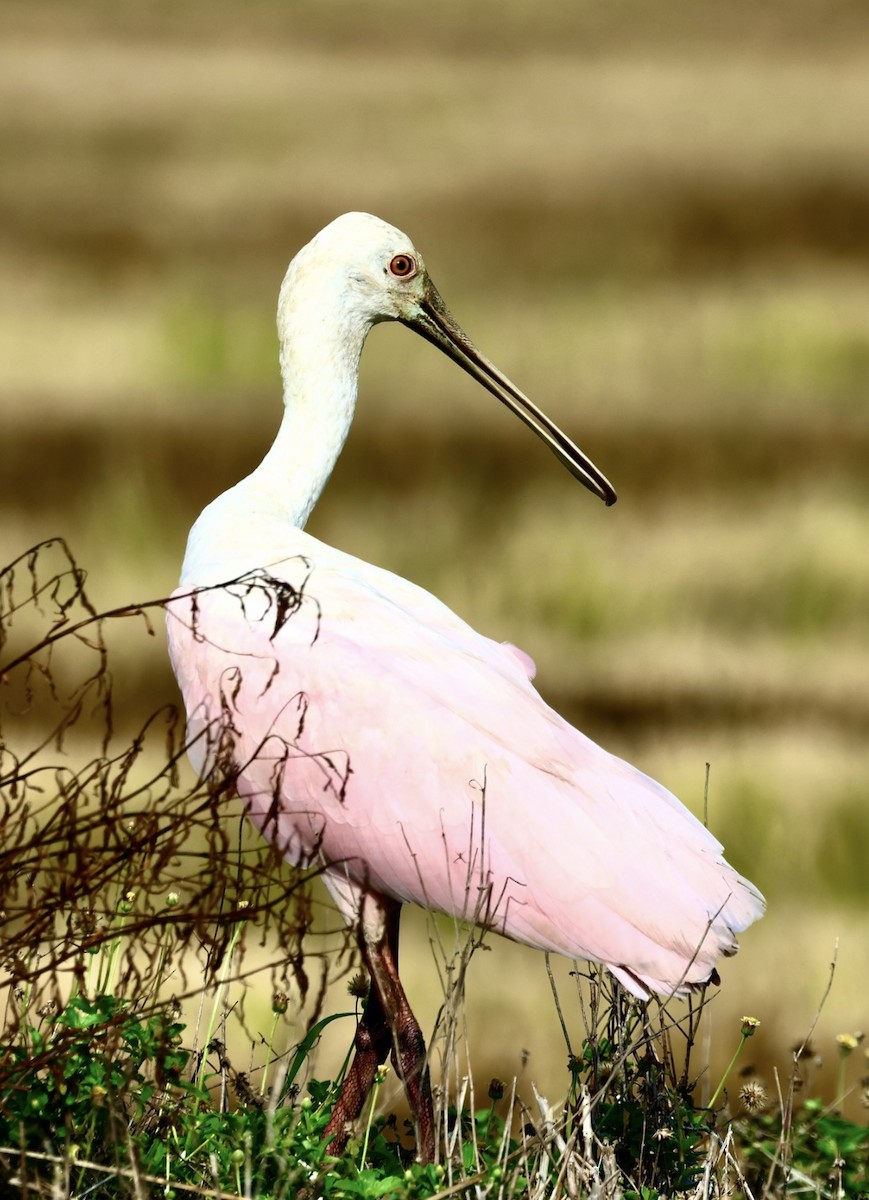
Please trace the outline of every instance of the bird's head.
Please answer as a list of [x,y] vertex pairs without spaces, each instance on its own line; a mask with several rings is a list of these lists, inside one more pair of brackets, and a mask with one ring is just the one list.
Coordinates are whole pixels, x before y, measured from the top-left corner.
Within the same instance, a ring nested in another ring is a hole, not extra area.
[[608,505],[616,501],[616,493],[609,481],[563,432],[477,349],[450,313],[428,273],[422,257],[406,234],[373,215],[355,212],[336,218],[295,256],[282,285],[279,309],[279,329],[282,340],[286,339],[296,304],[321,304],[321,320],[334,320],[337,336],[358,341],[359,350],[371,326],[388,319],[401,322],[437,346],[534,430],[570,472]]
[[425,302],[430,283],[422,257],[405,234],[371,214],[354,212],[338,217],[316,235],[295,257],[285,278],[282,299],[290,300],[302,290],[307,297],[317,293],[327,296],[331,309],[368,326],[387,320],[409,320],[416,316]]

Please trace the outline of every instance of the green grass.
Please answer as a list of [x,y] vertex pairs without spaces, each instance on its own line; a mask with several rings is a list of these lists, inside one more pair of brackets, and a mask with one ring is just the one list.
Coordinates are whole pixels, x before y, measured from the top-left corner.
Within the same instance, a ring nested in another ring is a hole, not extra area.
[[[76,1197],[111,1185],[113,1195],[148,1194],[270,1198],[304,1194],[336,1198],[425,1197],[462,1194],[499,1197],[599,1195],[650,1200],[722,1185],[767,1200],[807,1188],[821,1196],[832,1180],[853,1196],[869,1181],[869,1130],[814,1096],[793,1097],[802,1055],[796,1054],[787,1093],[775,1106],[758,1083],[731,1084],[729,1079],[758,1023],[745,1018],[729,1066],[706,1105],[696,1099],[697,1048],[702,1037],[703,1006],[640,1006],[594,969],[570,1002],[580,1006],[585,1034],[575,1053],[566,1028],[565,1100],[552,1106],[537,1093],[530,1109],[517,1095],[516,1082],[490,1081],[487,1102],[475,1108],[467,1076],[453,1104],[441,1097],[441,1140],[435,1165],[415,1162],[411,1123],[376,1107],[378,1083],[357,1132],[341,1156],[330,1155],[323,1135],[340,1082],[315,1080],[308,1061],[332,1015],[311,1023],[303,1041],[281,1053],[275,1049],[275,1030],[289,1002],[285,993],[274,994],[270,1030],[254,1030],[258,1051],[243,1071],[229,1058],[224,1039],[244,987],[235,956],[254,924],[236,914],[219,968],[206,975],[198,1028],[185,1027],[177,1000],[160,996],[173,974],[169,964],[184,939],[184,920],[158,928],[136,925],[137,896],[131,891],[103,916],[104,926],[78,949],[71,988],[56,976],[57,956],[69,943],[42,948],[40,967],[21,982],[4,984],[5,1018],[0,1048],[0,1160],[8,1186],[28,1196]],[[850,1084],[849,1060],[863,1038],[839,1038],[838,1100]],[[130,961],[142,937],[161,949],[132,974]],[[55,999],[40,1005],[36,997],[49,978]],[[170,892],[163,914],[178,909],[179,896]],[[558,1016],[568,999],[555,993]]]

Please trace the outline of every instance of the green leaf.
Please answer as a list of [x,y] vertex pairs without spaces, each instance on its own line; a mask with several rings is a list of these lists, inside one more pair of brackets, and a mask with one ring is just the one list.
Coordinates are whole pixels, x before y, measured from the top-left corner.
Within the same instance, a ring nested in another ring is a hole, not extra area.
[[290,1087],[324,1029],[335,1020],[356,1016],[354,1012],[346,1012],[329,1015],[314,1024],[299,1045],[289,1068],[285,1083],[286,1088]]

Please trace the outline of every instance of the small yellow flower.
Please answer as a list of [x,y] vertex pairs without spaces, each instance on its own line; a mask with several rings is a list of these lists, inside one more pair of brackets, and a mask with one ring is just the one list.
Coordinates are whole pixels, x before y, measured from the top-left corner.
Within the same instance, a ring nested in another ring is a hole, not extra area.
[[843,1056],[848,1055],[858,1046],[859,1042],[858,1038],[854,1034],[848,1033],[838,1033],[835,1039],[839,1047],[840,1052]]
[[760,1020],[751,1016],[743,1016],[741,1019],[741,1030],[743,1037],[747,1038],[752,1036],[760,1024]]

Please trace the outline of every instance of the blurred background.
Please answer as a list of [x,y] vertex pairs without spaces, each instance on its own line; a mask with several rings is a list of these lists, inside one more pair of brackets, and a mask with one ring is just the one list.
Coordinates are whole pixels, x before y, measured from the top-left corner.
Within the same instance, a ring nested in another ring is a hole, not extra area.
[[[188,528],[206,502],[257,464],[276,430],[281,409],[273,312],[287,261],[324,224],[346,209],[371,210],[410,233],[453,313],[485,352],[567,430],[616,484],[620,503],[608,511],[572,480],[528,431],[445,359],[401,327],[377,327],[364,354],[358,422],[309,532],[427,586],[481,630],[524,647],[537,660],[542,695],[591,736],[661,779],[700,814],[709,762],[709,819],[734,864],[766,892],[770,911],[725,969],[711,1017],[712,1064],[729,1059],[743,1012],[763,1021],[750,1050],[766,1077],[810,1027],[838,945],[837,975],[812,1044],[831,1068],[837,1033],[866,1026],[869,878],[869,32],[860,0],[680,5],[674,2],[438,3],[189,0],[133,5],[83,0],[4,1],[0,73],[0,398],[0,546],[4,563],[51,534],[68,538],[100,608],[168,594],[177,580]],[[479,1076],[524,1074],[558,1093],[565,1055],[541,957],[500,942],[469,974],[468,1021]],[[161,642],[139,636],[125,651],[123,730],[176,694]],[[404,944],[408,987],[425,1025],[440,999],[421,920]]]

